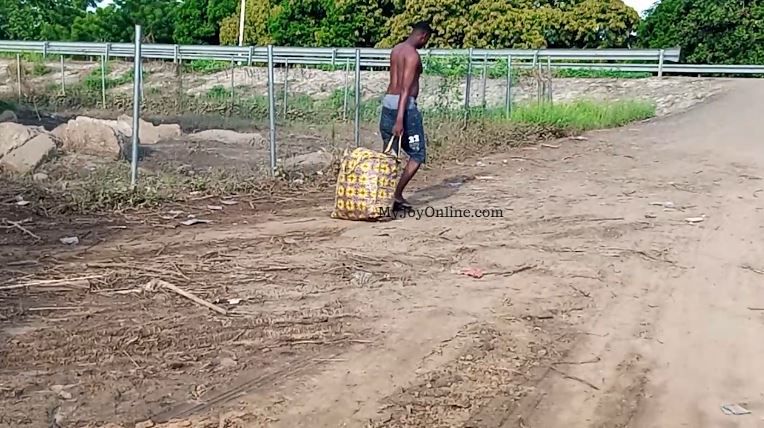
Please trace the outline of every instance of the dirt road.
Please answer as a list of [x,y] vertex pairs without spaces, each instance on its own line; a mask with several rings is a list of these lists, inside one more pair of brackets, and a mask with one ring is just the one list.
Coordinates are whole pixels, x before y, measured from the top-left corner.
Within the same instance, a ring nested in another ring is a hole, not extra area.
[[[716,99],[680,115],[538,147],[475,160],[418,177],[412,203],[445,210],[500,210],[503,216],[432,218],[433,211],[421,211],[422,216],[373,225],[330,220],[325,197],[311,209],[288,210],[257,218],[220,216],[218,223],[192,228],[114,235],[92,247],[61,252],[41,263],[59,274],[99,274],[109,278],[92,292],[40,293],[17,291],[2,301],[18,306],[74,305],[74,313],[35,311],[10,318],[0,381],[0,422],[13,426],[39,426],[52,418],[65,427],[114,423],[127,427],[146,419],[169,426],[306,427],[661,427],[764,427],[764,342],[759,332],[764,320],[764,248],[759,217],[764,196],[761,111],[764,107],[764,83],[741,80]],[[224,317],[170,293],[129,292],[151,277],[161,277],[227,309]],[[720,406],[739,403],[752,414],[728,417]],[[472,267],[483,273],[469,277]]]

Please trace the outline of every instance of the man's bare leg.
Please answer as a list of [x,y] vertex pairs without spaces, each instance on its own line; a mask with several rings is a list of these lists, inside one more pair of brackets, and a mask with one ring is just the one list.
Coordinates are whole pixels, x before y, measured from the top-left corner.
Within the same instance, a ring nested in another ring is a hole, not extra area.
[[410,181],[416,173],[420,167],[420,163],[413,160],[409,159],[405,167],[397,186],[395,193],[395,201],[397,204],[401,204],[405,207],[410,207],[410,204],[403,198],[402,194],[405,188]]

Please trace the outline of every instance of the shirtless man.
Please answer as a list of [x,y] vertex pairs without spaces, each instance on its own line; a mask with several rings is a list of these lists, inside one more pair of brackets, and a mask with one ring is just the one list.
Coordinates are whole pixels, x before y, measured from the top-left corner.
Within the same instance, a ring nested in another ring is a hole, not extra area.
[[394,209],[402,208],[407,209],[412,207],[403,197],[403,190],[425,160],[426,146],[422,117],[417,107],[416,99],[419,93],[419,77],[422,72],[422,67],[420,57],[417,51],[426,45],[432,32],[428,24],[423,21],[415,25],[407,40],[400,43],[392,49],[390,60],[390,82],[383,103],[380,121],[380,131],[383,141],[383,150],[387,145],[393,136],[396,137],[392,147],[397,154],[397,140],[402,137],[401,146],[409,157],[395,192],[395,200]]

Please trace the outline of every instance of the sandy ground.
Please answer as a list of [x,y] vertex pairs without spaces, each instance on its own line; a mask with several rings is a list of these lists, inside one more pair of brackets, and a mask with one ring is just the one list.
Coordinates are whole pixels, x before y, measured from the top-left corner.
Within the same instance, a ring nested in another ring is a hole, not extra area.
[[[762,190],[764,82],[749,80],[735,83],[728,92],[685,113],[555,143],[471,161],[416,177],[411,201],[421,207],[501,210],[502,217],[435,217],[407,218],[377,225],[330,220],[331,194],[290,196],[287,208],[240,200],[235,206],[208,199],[182,213],[129,216],[110,223],[97,219],[34,225],[41,242],[28,246],[29,236],[10,228],[16,239],[2,250],[6,289],[0,289],[2,352],[0,356],[0,426],[131,426],[148,419],[161,426],[228,427],[661,427],[764,427],[763,342],[759,333],[764,321],[764,268],[760,218]],[[142,290],[157,277],[226,309],[221,315],[167,290]],[[82,237],[80,245],[66,250],[57,239],[74,228]],[[214,221],[210,224],[176,227],[189,211]],[[728,417],[720,406],[737,403],[752,413]],[[225,205],[223,212],[204,210],[207,203]],[[40,278],[71,278],[57,283],[32,282]],[[479,268],[482,277],[464,275],[467,268]]]

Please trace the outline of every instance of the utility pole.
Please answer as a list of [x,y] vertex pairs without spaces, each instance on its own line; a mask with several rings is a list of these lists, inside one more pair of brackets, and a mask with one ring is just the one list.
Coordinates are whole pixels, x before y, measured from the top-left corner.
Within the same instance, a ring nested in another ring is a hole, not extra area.
[[246,0],[241,0],[241,5],[239,25],[239,34],[238,45],[243,47],[244,33],[245,11],[246,4]]

